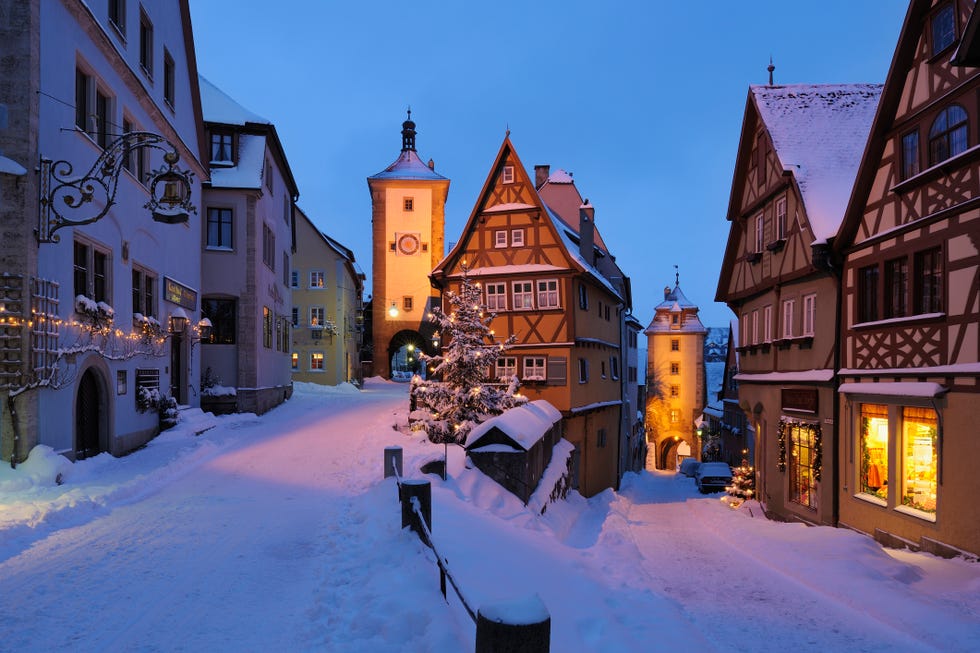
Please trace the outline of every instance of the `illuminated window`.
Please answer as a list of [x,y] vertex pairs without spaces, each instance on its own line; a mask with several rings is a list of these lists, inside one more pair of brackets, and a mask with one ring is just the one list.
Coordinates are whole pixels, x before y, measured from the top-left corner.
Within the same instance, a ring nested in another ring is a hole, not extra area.
[[671,351],[679,351],[679,339],[671,339]]
[[817,509],[817,486],[815,462],[816,432],[816,427],[808,424],[796,423],[791,423],[783,425],[789,432],[790,454],[789,458],[790,492],[790,500],[812,509]]
[[669,414],[669,418],[671,423],[678,423],[680,420],[680,411],[677,409],[670,409]]
[[324,272],[322,271],[311,271],[309,275],[309,288],[314,289],[320,289],[324,288],[325,283]]
[[537,300],[539,309],[556,308],[560,308],[557,280],[544,280],[537,282]]
[[291,370],[295,371],[299,370],[299,354],[296,352],[291,352]]
[[272,348],[273,330],[273,318],[271,310],[267,307],[263,307],[263,344],[265,348]]
[[310,352],[310,371],[324,371],[324,354],[321,352]]
[[679,375],[680,371],[679,373],[680,366],[678,362],[671,362],[670,365],[670,374],[673,375]]
[[889,442],[889,427],[887,406],[879,404],[861,404],[860,456],[861,461],[860,476],[860,491],[883,500],[887,500],[887,495],[889,476],[888,462]]
[[902,454],[903,470],[902,505],[918,510],[935,514],[937,493],[937,415],[932,409],[904,406],[902,416],[904,450]]

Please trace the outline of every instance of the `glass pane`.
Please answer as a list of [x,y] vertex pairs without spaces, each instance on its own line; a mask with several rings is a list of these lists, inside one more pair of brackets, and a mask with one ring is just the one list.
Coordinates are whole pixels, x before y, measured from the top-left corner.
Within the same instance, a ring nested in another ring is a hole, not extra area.
[[902,504],[920,510],[932,513],[936,512],[937,480],[937,419],[934,411],[926,408],[904,407],[903,412],[903,428],[904,450],[903,456],[904,480]]
[[860,441],[861,455],[860,491],[887,500],[887,494],[889,474],[888,465],[888,450],[889,432],[887,409],[885,405],[871,404],[861,404],[861,437]]

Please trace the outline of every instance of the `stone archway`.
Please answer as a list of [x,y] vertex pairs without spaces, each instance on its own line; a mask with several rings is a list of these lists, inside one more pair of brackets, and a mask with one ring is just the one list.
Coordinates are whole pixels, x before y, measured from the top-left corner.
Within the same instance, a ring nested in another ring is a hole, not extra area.
[[667,438],[660,443],[660,449],[658,459],[658,468],[662,470],[675,469],[677,464],[676,458],[677,454],[677,447],[681,441],[673,438]]
[[418,357],[418,351],[430,356],[436,355],[436,351],[430,339],[426,339],[418,331],[406,329],[396,333],[388,343],[387,358],[391,372],[392,378],[396,378],[396,373],[403,374],[424,373],[423,364]]

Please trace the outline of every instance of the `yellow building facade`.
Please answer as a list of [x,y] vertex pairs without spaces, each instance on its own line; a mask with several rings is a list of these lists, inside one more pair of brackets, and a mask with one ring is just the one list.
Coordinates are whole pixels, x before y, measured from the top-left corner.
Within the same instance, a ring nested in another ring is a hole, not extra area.
[[655,308],[655,316],[644,332],[647,337],[647,355],[645,420],[649,453],[647,466],[659,469],[675,469],[682,458],[691,456],[701,459],[701,444],[698,440],[695,421],[702,413],[706,402],[704,355],[704,342],[707,331],[698,316],[698,307],[686,298],[676,281],[674,289],[664,288],[664,301]]
[[422,351],[434,355],[433,336],[436,329],[427,317],[438,296],[429,281],[429,275],[444,255],[445,204],[451,180],[434,172],[434,162],[423,163],[415,149],[415,126],[410,113],[402,128],[402,149],[398,158],[383,171],[368,178],[372,204],[372,239],[373,271],[371,313],[372,337],[370,374],[391,377],[394,359],[396,367],[411,367],[405,351]]

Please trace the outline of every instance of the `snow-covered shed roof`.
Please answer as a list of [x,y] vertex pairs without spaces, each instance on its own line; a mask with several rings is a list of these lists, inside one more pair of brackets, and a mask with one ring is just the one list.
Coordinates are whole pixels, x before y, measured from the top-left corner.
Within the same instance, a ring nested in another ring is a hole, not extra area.
[[881,84],[795,84],[776,86],[752,85],[750,90],[761,117],[771,136],[776,154],[785,171],[792,172],[800,189],[814,236],[817,241],[823,241],[835,235],[840,225],[868,137],[882,88]]
[[204,77],[199,75],[199,80],[203,117],[206,122],[211,122],[243,126],[247,123],[272,124],[270,121],[246,109]]
[[395,161],[382,171],[368,178],[371,179],[436,180],[443,180],[448,179],[437,173],[422,161],[415,150],[403,150]]
[[551,404],[545,400],[537,400],[511,409],[480,424],[469,432],[464,446],[468,449],[479,446],[480,440],[495,428],[507,435],[525,451],[530,450],[554,424],[561,420],[561,413]]

